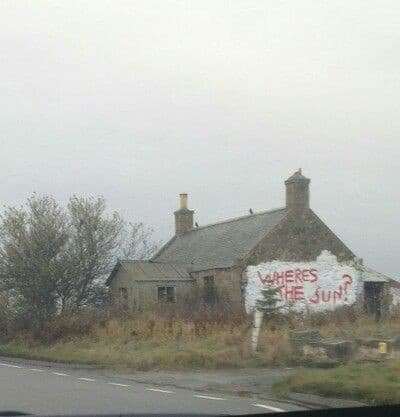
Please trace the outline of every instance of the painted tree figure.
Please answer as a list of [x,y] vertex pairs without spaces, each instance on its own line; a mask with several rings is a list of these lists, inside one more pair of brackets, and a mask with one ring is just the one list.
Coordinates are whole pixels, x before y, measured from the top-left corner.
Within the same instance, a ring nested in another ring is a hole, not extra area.
[[258,300],[256,306],[257,310],[262,311],[267,319],[269,319],[276,315],[279,311],[283,309],[284,306],[279,304],[281,301],[280,290],[278,287],[270,286],[261,291],[262,293],[263,299]]

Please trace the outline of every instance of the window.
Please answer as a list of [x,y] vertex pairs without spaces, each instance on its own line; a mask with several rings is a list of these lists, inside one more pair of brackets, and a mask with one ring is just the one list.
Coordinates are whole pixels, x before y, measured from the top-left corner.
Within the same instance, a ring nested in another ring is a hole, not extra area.
[[205,276],[203,279],[204,301],[207,303],[213,303],[216,299],[216,289],[214,280],[214,276]]
[[213,287],[214,289],[214,276],[206,276],[202,279],[204,279],[204,286]]
[[173,303],[176,301],[175,288],[176,287],[168,286],[161,286],[163,287],[158,287],[158,301],[161,302]]
[[128,293],[127,288],[123,287],[120,287],[119,290],[119,297],[122,302],[125,303],[128,301]]

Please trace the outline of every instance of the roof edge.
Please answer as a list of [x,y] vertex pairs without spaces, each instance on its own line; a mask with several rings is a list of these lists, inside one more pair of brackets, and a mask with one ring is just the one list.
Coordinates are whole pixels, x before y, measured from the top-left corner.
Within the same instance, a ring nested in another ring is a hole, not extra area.
[[334,232],[332,230],[314,211],[310,208],[309,207],[309,212],[324,226],[328,229],[330,233],[334,235],[349,252],[352,256],[353,258],[353,260],[356,256],[352,250],[345,244],[341,237],[340,237]]
[[287,219],[290,213],[287,210],[287,213],[283,216],[281,220],[280,220],[263,236],[247,253],[243,258],[243,260],[244,260],[248,259],[262,241],[268,237],[271,233]]
[[187,231],[185,234],[193,232],[204,229],[208,227],[210,227],[235,221],[251,217],[256,217],[254,216],[262,215],[275,212],[277,211],[281,211],[286,210],[286,207],[279,207],[281,208],[277,208],[254,213],[236,217],[209,224],[202,226],[197,227]]
[[160,256],[163,251],[176,239],[177,235],[175,235],[170,239],[163,245],[161,247],[148,261],[155,262],[156,257]]
[[112,280],[113,279],[115,275],[118,271],[121,266],[121,261],[118,259],[115,265],[109,275],[105,282],[105,285],[108,286],[111,284]]
[[149,259],[142,259],[144,260],[138,259],[122,259],[118,261],[122,264],[123,263],[137,264],[144,263],[145,263],[157,265],[166,265],[164,264],[176,265],[186,267],[186,265],[184,262],[174,261],[170,261],[166,262],[156,261]]
[[[240,216],[225,220],[209,224],[191,229],[183,233],[180,236],[210,227],[218,225],[236,221],[250,217],[281,211],[286,210],[286,207],[279,207],[281,208],[276,208],[242,216]],[[153,262],[157,262],[156,258],[162,254],[177,237],[175,234],[171,239],[164,244],[150,259],[149,261]]]

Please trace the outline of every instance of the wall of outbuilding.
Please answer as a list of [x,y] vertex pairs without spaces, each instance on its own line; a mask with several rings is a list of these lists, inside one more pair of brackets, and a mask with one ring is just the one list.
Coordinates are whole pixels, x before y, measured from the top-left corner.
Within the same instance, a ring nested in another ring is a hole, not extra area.
[[114,276],[110,286],[112,299],[114,304],[118,304],[122,302],[120,298],[119,291],[120,288],[126,288],[128,297],[127,303],[127,307],[132,310],[146,310],[158,303],[158,286],[171,286],[175,288],[176,301],[178,302],[187,298],[193,291],[195,283],[193,280],[154,280],[138,281],[133,279],[132,274],[122,268],[121,268]]
[[244,268],[238,267],[229,268],[211,269],[203,271],[192,273],[196,283],[200,295],[202,294],[204,287],[204,278],[210,276],[214,277],[214,282],[217,292],[222,298],[237,306],[241,306],[243,302],[242,272]]
[[111,281],[110,286],[111,295],[113,304],[117,305],[121,302],[119,294],[119,288],[123,287],[127,289],[128,301],[128,307],[131,308],[137,303],[137,290],[136,286],[137,282],[133,280],[130,273],[126,270],[122,268],[118,268],[120,269],[116,272]]

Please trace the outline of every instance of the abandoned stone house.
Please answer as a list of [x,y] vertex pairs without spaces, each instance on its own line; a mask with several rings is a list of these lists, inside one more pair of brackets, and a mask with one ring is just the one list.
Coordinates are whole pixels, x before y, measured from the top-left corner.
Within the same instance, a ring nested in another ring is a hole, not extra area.
[[[194,224],[194,211],[188,208],[187,194],[180,194],[180,207],[175,213],[175,234],[149,261],[123,260],[118,261],[106,282],[111,288],[112,298],[115,303],[123,303],[130,308],[143,310],[161,302],[174,303],[184,299],[195,291],[198,296],[217,294],[223,294],[232,303],[243,305],[246,297],[247,276],[246,272],[249,266],[260,265],[273,261],[292,262],[310,262],[315,260],[324,250],[335,256],[338,262],[353,262],[362,273],[363,296],[372,312],[380,311],[385,287],[391,287],[392,280],[362,265],[355,255],[313,211],[310,207],[309,180],[299,170],[285,181],[286,193],[286,207],[255,213],[199,227]],[[296,296],[303,293],[297,289]]]

